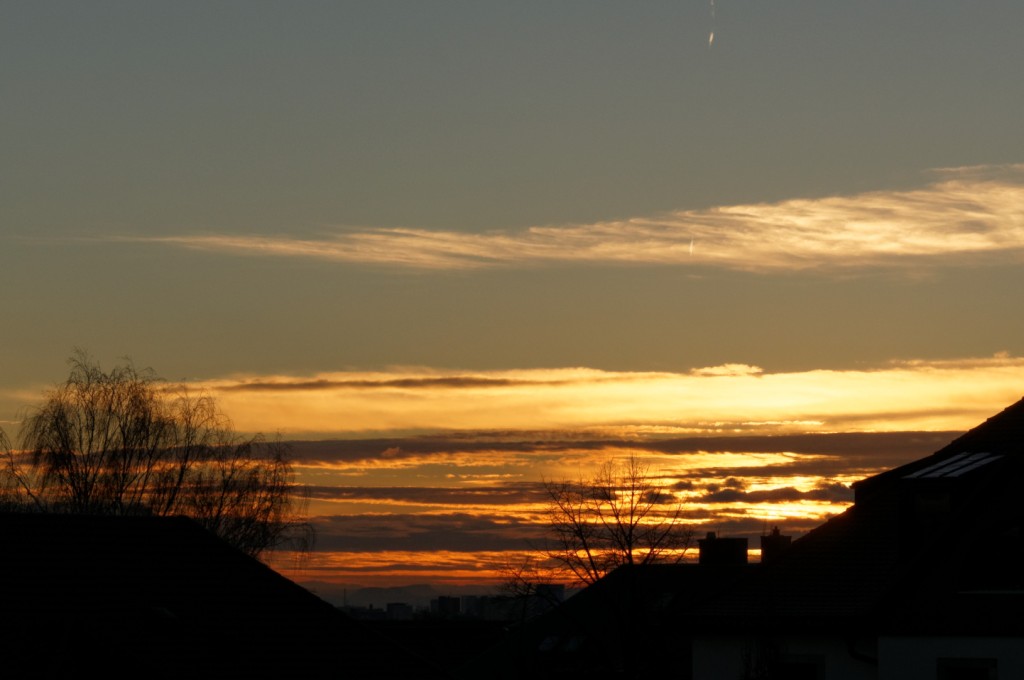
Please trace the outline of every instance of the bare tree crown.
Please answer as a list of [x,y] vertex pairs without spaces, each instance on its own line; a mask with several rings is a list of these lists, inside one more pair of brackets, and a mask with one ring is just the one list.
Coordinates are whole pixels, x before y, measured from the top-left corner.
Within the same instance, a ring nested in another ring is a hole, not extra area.
[[658,487],[645,465],[633,455],[623,461],[608,461],[591,480],[547,482],[545,486],[549,499],[548,514],[553,542],[544,550],[546,559],[572,575],[575,581],[585,584],[593,583],[620,565],[680,561],[691,542],[692,532],[683,522],[683,507],[674,496]]
[[296,520],[291,469],[285,446],[257,437],[244,438],[237,436],[211,396],[167,388],[150,370],[138,370],[129,363],[104,371],[84,353],[78,353],[71,358],[71,371],[68,379],[45,394],[42,404],[24,419],[20,434],[20,452],[5,442],[6,462],[0,481],[0,492],[6,505],[41,511],[117,515],[188,515],[230,543],[254,556],[291,539],[310,540],[309,526]]

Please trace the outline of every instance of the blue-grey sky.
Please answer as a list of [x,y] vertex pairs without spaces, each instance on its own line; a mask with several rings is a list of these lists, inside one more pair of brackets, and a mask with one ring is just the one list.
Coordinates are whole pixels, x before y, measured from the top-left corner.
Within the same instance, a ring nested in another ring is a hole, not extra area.
[[236,374],[301,376],[410,366],[475,371],[580,367],[612,371],[679,371],[734,362],[774,371],[870,369],[892,360],[954,360],[1024,354],[1024,218],[1023,4],[1014,2],[563,1],[247,2],[10,2],[0,5],[0,421],[12,422],[26,394],[63,377],[72,347],[84,347],[106,363],[126,355],[172,379],[208,380]]
[[311,488],[308,511],[322,538],[302,582],[365,584],[493,580],[512,551],[544,534],[542,480],[586,475],[611,459],[639,455],[697,528],[754,536],[770,523],[797,535],[849,504],[851,481],[930,452],[1024,395],[1024,3],[1014,1],[560,0],[194,2],[0,1],[0,427],[16,440],[19,419],[45,389],[67,376],[66,359],[78,346],[109,367],[122,356],[212,394],[240,431],[278,433],[294,444],[297,480]]

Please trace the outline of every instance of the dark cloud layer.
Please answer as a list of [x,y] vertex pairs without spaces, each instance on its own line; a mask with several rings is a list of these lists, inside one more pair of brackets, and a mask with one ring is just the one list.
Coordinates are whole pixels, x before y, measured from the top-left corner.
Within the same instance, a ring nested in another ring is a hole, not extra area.
[[[351,515],[320,518],[315,523],[318,533],[317,544],[318,550],[333,552],[423,551],[444,551],[459,552],[536,550],[549,539],[547,528],[543,525],[501,515],[471,515],[466,513],[426,514]],[[689,505],[683,519],[691,525],[697,538],[707,531],[717,531],[720,535],[743,536],[751,538],[751,547],[757,547],[756,538],[775,526],[788,535],[798,536],[821,524],[821,519],[805,518],[777,518],[769,523],[761,517],[749,515],[745,508],[731,507],[712,509]]]
[[808,491],[801,491],[793,487],[782,487],[768,490],[746,491],[735,488],[725,488],[707,493],[699,501],[706,503],[777,503],[807,501],[817,501],[835,503],[842,503],[853,502],[853,492],[851,488],[839,483],[833,483],[814,488]]
[[533,380],[471,376],[447,376],[441,377],[406,378],[372,380],[368,379],[338,380],[323,379],[303,381],[252,381],[217,387],[221,391],[299,391],[322,390],[345,388],[352,389],[376,389],[383,388],[406,389],[463,388],[482,388],[532,386],[550,386],[576,383],[581,381],[563,380]]
[[[852,490],[836,478],[863,477],[929,454],[951,440],[958,433],[938,432],[854,433],[759,436],[695,437],[650,440],[578,438],[578,433],[528,432],[464,432],[441,436],[292,443],[299,464],[345,464],[357,466],[363,461],[399,461],[404,458],[448,460],[450,455],[499,451],[538,459],[575,452],[645,452],[662,455],[704,454],[702,469],[678,469],[673,490],[687,492],[683,515],[698,535],[710,530],[751,539],[756,548],[756,538],[768,529],[764,513],[755,506],[806,501],[843,504],[852,500]],[[541,518],[524,515],[513,506],[546,501],[544,486],[540,481],[494,481],[478,485],[382,486],[313,486],[308,490],[312,501],[336,503],[341,514],[347,502],[353,504],[351,513],[317,518],[318,550],[339,552],[444,551],[458,552],[530,550],[542,545],[548,532]],[[793,453],[781,462],[775,454],[770,465],[737,467],[724,456],[728,453]],[[822,522],[820,516],[772,520],[783,532],[798,536]],[[814,489],[802,490],[781,478],[791,476],[819,477],[822,481]],[[439,513],[394,512],[396,504],[435,506]],[[381,503],[381,513],[366,513],[367,503]],[[776,488],[761,488],[766,479],[780,477]],[[751,489],[750,478],[759,480],[759,488]],[[722,454],[722,466],[716,466],[716,455]],[[466,511],[452,512],[452,507],[463,507]]]
[[524,431],[517,433],[465,433],[447,436],[309,441],[289,442],[295,460],[300,463],[349,463],[383,458],[397,459],[436,454],[488,451],[519,453],[531,453],[621,449],[670,454],[745,452],[814,454],[833,458],[842,466],[861,464],[873,468],[888,467],[926,455],[943,446],[961,433],[957,432],[920,432],[844,433],[675,438],[671,439],[580,439],[578,434]]
[[322,500],[368,500],[431,504],[472,504],[503,505],[542,502],[548,497],[541,482],[517,482],[500,485],[467,487],[370,487],[348,486],[315,486],[307,487],[310,499]]
[[440,550],[472,552],[522,550],[531,544],[539,545],[545,534],[545,527],[510,516],[460,513],[441,514],[391,514],[375,515],[365,514],[319,518],[315,523],[317,531],[317,546],[320,550],[353,552],[372,551],[427,551]]

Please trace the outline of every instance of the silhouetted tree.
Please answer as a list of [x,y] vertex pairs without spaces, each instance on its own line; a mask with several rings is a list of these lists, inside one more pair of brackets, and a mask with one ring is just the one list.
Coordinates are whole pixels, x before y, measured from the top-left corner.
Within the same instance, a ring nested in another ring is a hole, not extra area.
[[[521,562],[509,564],[504,571],[503,590],[523,602],[524,619],[529,613],[528,605],[544,591],[543,584],[571,580],[574,584],[589,586],[620,566],[679,562],[692,541],[692,530],[683,523],[684,506],[670,491],[664,491],[639,458],[630,457],[605,463],[593,478],[545,483],[548,499],[549,544]],[[565,651],[576,645],[585,669],[577,668],[580,672],[620,678],[649,677],[657,666],[650,664],[660,642],[649,625],[656,611],[642,570],[627,569],[579,596],[587,604],[558,606],[546,620],[547,644],[562,645]],[[523,664],[515,669],[525,676],[535,672],[536,643],[526,635],[521,653]]]
[[130,362],[106,371],[80,351],[70,359],[71,371],[67,380],[44,394],[43,402],[22,423],[18,452],[5,440],[6,464],[0,483],[0,502],[38,511],[117,515],[189,515],[221,538],[253,556],[291,541],[307,544],[312,537],[310,526],[298,520],[287,447],[259,436],[244,438],[235,434],[228,419],[217,408],[213,397],[166,387],[150,370],[139,371]]
[[21,507],[23,501],[20,486],[16,477],[9,472],[10,462],[13,458],[10,441],[4,430],[0,427],[0,449],[5,457],[5,464],[0,470],[0,511],[8,511],[15,510]]
[[552,541],[543,552],[547,560],[571,575],[578,584],[593,583],[618,566],[681,561],[694,533],[682,521],[683,505],[671,494],[657,486],[645,466],[633,455],[623,461],[610,461],[602,466],[595,477],[589,480],[550,482],[545,484],[549,500],[548,515]]

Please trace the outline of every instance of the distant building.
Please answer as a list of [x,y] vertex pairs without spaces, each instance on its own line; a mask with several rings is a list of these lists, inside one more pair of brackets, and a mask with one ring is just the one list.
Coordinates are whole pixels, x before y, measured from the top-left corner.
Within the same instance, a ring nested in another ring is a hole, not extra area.
[[411,621],[414,617],[414,609],[410,604],[402,602],[403,603],[388,603],[386,606],[386,619],[392,621]]
[[927,457],[856,483],[854,506],[794,542],[773,531],[762,545],[762,563],[746,564],[746,544],[711,534],[701,541],[700,564],[621,567],[550,612],[516,629],[501,644],[465,667],[463,677],[534,678],[595,677],[671,677],[686,680],[918,680],[1013,680],[1024,678],[1024,503],[1024,399]]
[[460,615],[461,611],[461,602],[459,597],[451,596],[440,596],[430,601],[430,606],[431,614],[440,617],[455,617]]

